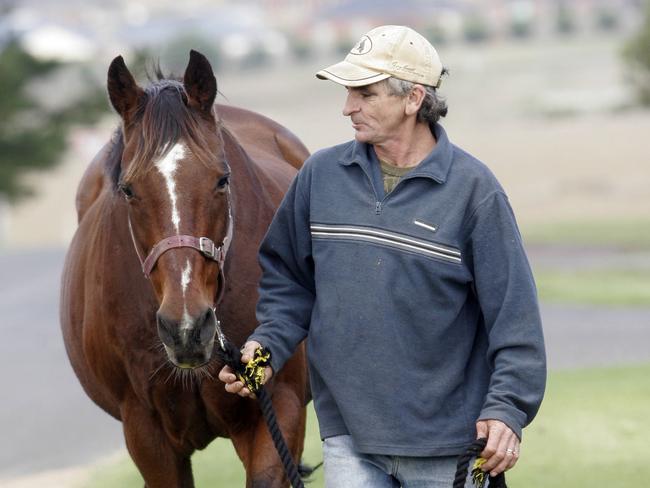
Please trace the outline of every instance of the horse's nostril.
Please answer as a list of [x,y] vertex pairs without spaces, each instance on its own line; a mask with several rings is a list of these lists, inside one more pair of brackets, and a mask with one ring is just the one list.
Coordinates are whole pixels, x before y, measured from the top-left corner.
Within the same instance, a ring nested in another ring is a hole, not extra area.
[[193,321],[182,325],[175,321],[169,319],[159,312],[157,314],[157,325],[159,337],[166,346],[175,350],[179,347],[183,349],[198,347],[204,348],[210,346],[216,332],[216,321],[211,309],[208,308]]
[[169,347],[173,347],[175,343],[174,325],[169,321],[164,318],[160,313],[156,313],[157,323],[157,327],[159,336],[162,342]]
[[213,340],[216,330],[216,325],[215,316],[211,309],[207,309],[201,317],[197,323],[197,328],[200,332],[200,344],[206,345]]

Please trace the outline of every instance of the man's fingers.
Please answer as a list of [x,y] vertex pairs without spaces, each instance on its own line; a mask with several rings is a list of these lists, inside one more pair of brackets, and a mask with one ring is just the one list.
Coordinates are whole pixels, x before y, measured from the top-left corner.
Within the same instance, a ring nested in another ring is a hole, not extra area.
[[218,377],[221,381],[228,384],[233,382],[237,379],[231,368],[228,366],[224,366],[220,371]]
[[237,394],[242,397],[254,397],[250,390],[245,386],[243,382],[239,381],[234,381],[236,382],[229,383],[225,385],[225,390],[230,393]]
[[485,472],[489,472],[491,476],[495,476],[513,467],[517,462],[519,455],[520,443],[519,439],[513,431],[504,423],[494,419],[488,420],[479,420],[476,424],[477,438],[487,437],[487,442],[485,447],[480,456],[486,460],[481,469]]
[[497,449],[497,453],[492,457],[491,461],[497,461],[495,466],[489,466],[485,469],[490,471],[490,475],[493,477],[506,470],[513,456],[513,450],[509,447],[511,443],[511,439],[509,433],[504,433]]
[[520,447],[518,439],[515,435],[514,442],[511,443],[511,447],[508,448],[507,453],[511,453],[508,456],[508,463],[505,469],[506,471],[514,467],[518,460],[520,452]]
[[[490,475],[495,476],[511,468],[516,464],[518,457],[518,442],[516,443],[511,440],[509,444],[505,451],[505,455],[501,462],[495,467],[490,470]],[[513,435],[513,437],[517,437]]]
[[[507,461],[507,449],[510,443],[510,434],[500,429],[491,429],[488,440],[488,444],[484,452],[489,452],[489,457],[483,456],[488,460],[483,464],[482,469],[487,472],[489,471],[492,476],[498,474],[497,468],[505,461]],[[493,441],[491,446],[487,449],[490,444],[490,440]]]
[[495,476],[512,466],[512,459],[514,456],[515,449],[518,449],[518,439],[512,430],[504,423],[497,421],[489,421],[488,443],[480,455],[487,460],[481,467],[482,471],[489,472],[491,476]]
[[[225,389],[227,392],[237,394],[243,397],[248,397],[255,398],[255,396],[235,374],[233,370],[229,366],[225,366],[219,371],[218,378],[225,383]],[[247,341],[241,349],[241,361],[246,364],[254,358],[255,351],[262,346],[257,341]],[[269,380],[273,373],[271,367],[266,367],[263,384]]]
[[244,386],[243,382],[239,381],[235,381],[230,383],[226,383],[225,388],[226,391],[230,393],[240,393]]
[[487,443],[484,449],[481,454],[481,456],[489,461],[493,456],[497,454],[499,445],[503,434],[503,428],[499,425],[495,423],[489,423],[489,428],[487,436]]
[[267,366],[264,371],[265,371],[263,382],[263,384],[266,384],[271,378],[273,374],[273,371],[271,367]]

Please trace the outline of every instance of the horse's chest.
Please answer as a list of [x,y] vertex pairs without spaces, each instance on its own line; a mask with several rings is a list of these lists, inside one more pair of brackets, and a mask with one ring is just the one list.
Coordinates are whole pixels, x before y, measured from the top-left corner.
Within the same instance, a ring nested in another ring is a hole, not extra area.
[[163,428],[168,437],[179,447],[184,448],[203,449],[215,437],[214,433],[207,420],[203,404],[199,395],[193,392],[183,392],[179,394],[162,389],[156,391],[153,396],[154,407],[157,413]]

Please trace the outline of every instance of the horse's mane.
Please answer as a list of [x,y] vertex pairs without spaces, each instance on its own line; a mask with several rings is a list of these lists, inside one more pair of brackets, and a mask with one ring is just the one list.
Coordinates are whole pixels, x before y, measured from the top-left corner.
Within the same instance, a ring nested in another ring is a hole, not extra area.
[[155,68],[157,79],[144,89],[144,95],[141,99],[132,124],[139,127],[134,133],[137,138],[135,153],[124,175],[121,170],[121,161],[124,149],[124,132],[122,127],[118,128],[113,135],[113,144],[106,162],[108,173],[116,189],[120,180],[129,181],[149,170],[154,163],[164,157],[181,138],[195,155],[205,166],[212,167],[220,161],[211,153],[206,137],[206,130],[214,131],[219,127],[215,119],[209,120],[188,106],[188,98],[182,82],[164,77],[159,68]]

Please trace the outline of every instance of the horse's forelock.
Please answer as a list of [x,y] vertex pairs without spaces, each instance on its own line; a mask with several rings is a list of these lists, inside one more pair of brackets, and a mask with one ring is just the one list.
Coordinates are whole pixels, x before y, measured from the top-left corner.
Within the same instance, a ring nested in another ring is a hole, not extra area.
[[[200,115],[193,112],[187,105],[187,95],[181,82],[167,79],[150,85],[145,91],[146,101],[136,122],[141,127],[137,142],[136,151],[124,179],[130,180],[148,170],[154,162],[163,158],[180,139],[184,139],[198,159],[206,166],[214,166],[215,157],[209,150],[205,135],[205,122]],[[218,125],[210,129],[217,129]]]
[[170,79],[177,79],[172,75],[168,76],[164,75],[160,66],[159,60],[156,60],[150,68],[147,68],[146,73],[147,77],[151,83],[154,83]]
[[121,161],[124,148],[124,139],[122,129],[117,129],[112,135],[111,140],[112,144],[105,162],[106,171],[109,176],[113,189],[117,190],[119,184],[121,173]]

